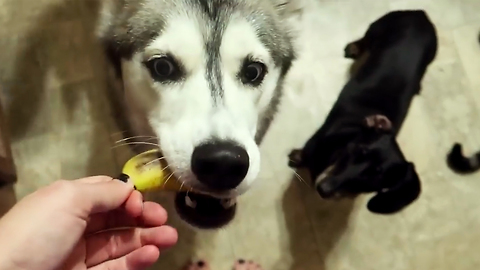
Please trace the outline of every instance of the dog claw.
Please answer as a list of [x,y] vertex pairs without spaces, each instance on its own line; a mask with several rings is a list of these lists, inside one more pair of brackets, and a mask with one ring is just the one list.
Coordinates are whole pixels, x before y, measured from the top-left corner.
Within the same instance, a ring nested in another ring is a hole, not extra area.
[[228,209],[235,205],[236,203],[236,199],[234,198],[230,198],[232,199],[225,199],[221,200],[221,202],[222,206],[226,209]]

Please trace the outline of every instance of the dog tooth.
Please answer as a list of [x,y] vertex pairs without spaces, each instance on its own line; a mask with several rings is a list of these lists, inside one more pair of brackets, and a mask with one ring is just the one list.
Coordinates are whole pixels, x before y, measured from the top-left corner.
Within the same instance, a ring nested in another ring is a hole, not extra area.
[[193,200],[188,196],[186,196],[185,199],[185,203],[187,206],[192,208],[195,209],[197,205],[197,202]]

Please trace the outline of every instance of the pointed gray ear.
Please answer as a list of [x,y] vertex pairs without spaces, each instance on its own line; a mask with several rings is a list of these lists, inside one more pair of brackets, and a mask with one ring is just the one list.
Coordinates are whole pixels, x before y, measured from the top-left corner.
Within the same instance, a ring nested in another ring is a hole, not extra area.
[[281,17],[292,17],[290,16],[301,14],[301,13],[303,9],[303,1],[305,0],[271,0],[274,4]]

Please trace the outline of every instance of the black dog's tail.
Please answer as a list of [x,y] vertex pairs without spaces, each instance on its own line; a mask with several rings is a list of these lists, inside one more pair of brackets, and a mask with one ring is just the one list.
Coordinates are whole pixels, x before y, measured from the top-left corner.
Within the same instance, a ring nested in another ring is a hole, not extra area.
[[480,151],[471,156],[467,157],[463,156],[462,145],[456,142],[447,157],[447,161],[449,168],[458,173],[471,173],[475,172],[480,169]]

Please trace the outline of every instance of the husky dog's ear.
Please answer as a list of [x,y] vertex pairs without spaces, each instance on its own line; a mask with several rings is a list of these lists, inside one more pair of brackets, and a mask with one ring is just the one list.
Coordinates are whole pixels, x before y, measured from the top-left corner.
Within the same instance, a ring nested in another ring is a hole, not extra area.
[[125,0],[101,0],[100,3],[99,18],[97,21],[96,36],[101,39],[105,38],[108,34],[111,29],[110,29],[115,23],[115,21],[122,11],[126,5]]
[[303,0],[271,0],[274,4],[279,13],[282,17],[289,17],[296,14],[301,14],[301,13],[303,9]]
[[416,200],[421,192],[421,185],[420,180],[416,172],[413,163],[406,162],[399,164],[393,166],[387,170],[384,176],[384,181],[389,185],[385,189],[379,192],[368,202],[367,207],[371,212],[382,214],[391,214],[399,211]]

